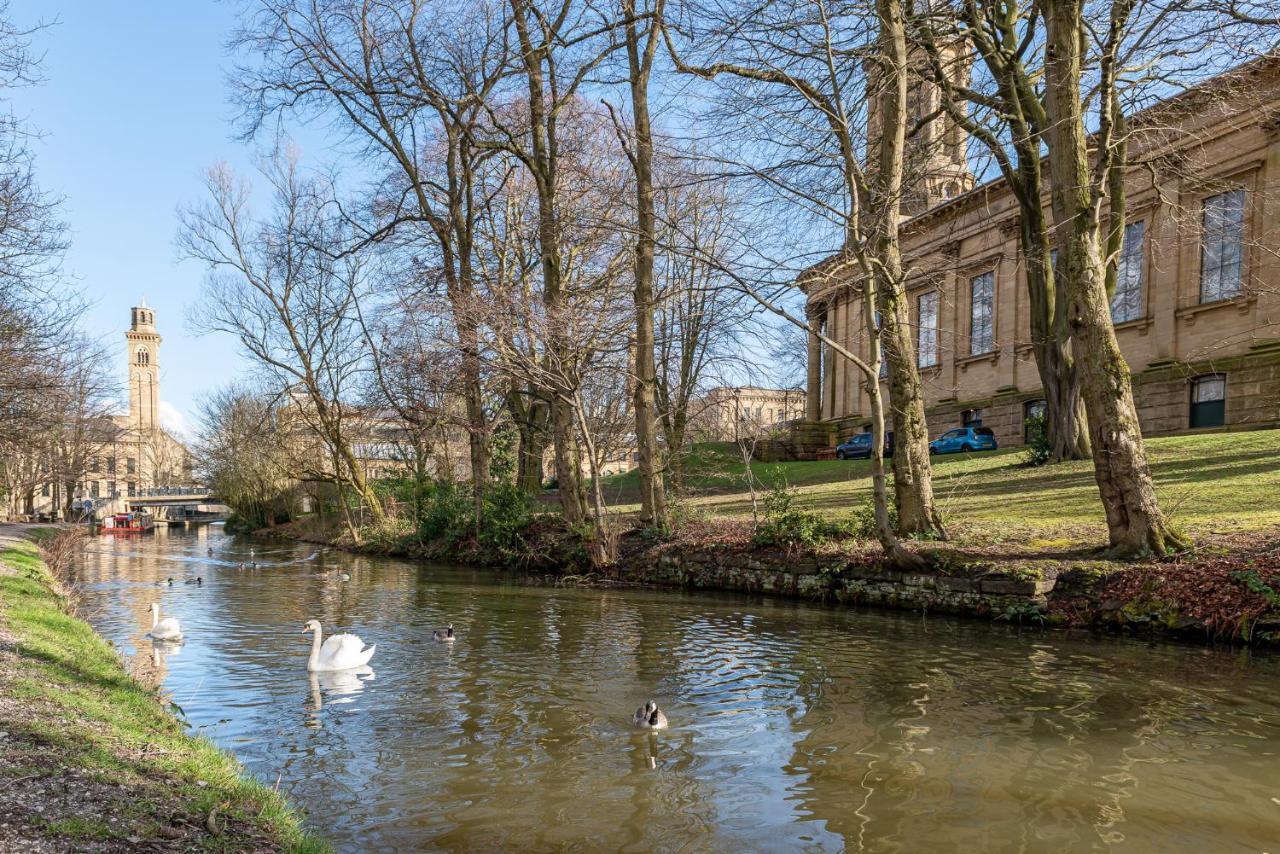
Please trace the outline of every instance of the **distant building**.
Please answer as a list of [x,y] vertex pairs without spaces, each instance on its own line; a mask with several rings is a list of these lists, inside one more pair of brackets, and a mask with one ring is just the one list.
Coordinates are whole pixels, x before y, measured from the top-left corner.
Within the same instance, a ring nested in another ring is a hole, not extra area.
[[[131,324],[125,334],[129,405],[128,414],[109,417],[112,429],[104,430],[105,440],[90,457],[72,497],[79,502],[89,498],[97,508],[109,508],[119,500],[142,495],[154,488],[191,484],[192,462],[188,449],[160,425],[160,346],[162,339],[156,328],[154,311],[142,300],[139,306],[131,308]],[[37,514],[52,514],[62,503],[61,484],[46,481],[38,490],[33,509]]]
[[689,429],[695,441],[730,441],[749,436],[759,438],[773,430],[804,417],[805,393],[799,389],[779,389],[750,386],[712,388],[694,404]]

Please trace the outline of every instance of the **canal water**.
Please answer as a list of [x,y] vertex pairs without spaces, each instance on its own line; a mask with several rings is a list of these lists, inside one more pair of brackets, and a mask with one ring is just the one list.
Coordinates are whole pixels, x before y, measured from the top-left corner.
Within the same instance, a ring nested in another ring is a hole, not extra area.
[[[620,589],[565,589],[504,583],[490,574],[343,554],[304,544],[273,544],[226,537],[218,528],[93,541],[86,562],[90,619],[141,677],[159,680],[193,727],[236,754],[259,779],[279,787],[341,851],[472,850],[803,851],[1280,851],[1280,664],[1275,657],[1198,647],[1072,637],[997,624],[833,608],[753,597]],[[310,618],[379,646],[368,672],[308,676],[303,625]],[[152,601],[184,625],[185,644],[161,648],[146,638]],[[667,712],[671,729],[651,735],[630,728],[632,710],[651,697]],[[452,621],[459,637],[452,647],[433,642],[432,631]]]

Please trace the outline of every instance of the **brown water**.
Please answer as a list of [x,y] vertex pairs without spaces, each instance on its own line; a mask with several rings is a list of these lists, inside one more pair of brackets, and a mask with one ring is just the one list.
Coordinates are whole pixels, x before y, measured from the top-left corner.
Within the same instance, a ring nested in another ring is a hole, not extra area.
[[[1242,652],[1069,636],[984,623],[830,608],[760,598],[634,590],[560,589],[501,583],[488,574],[227,538],[217,529],[94,542],[86,564],[96,626],[142,674],[157,678],[192,723],[305,810],[309,823],[344,851],[547,849],[690,851],[864,850],[871,851],[1280,851],[1280,661]],[[308,676],[302,624],[313,617],[379,645],[370,673]],[[182,621],[187,641],[175,652],[157,648],[145,637],[152,600]],[[639,734],[628,726],[632,711],[650,696],[664,706],[671,730]],[[452,649],[432,641],[431,630],[452,620],[460,637]],[[255,560],[261,568],[239,572],[234,565]]]

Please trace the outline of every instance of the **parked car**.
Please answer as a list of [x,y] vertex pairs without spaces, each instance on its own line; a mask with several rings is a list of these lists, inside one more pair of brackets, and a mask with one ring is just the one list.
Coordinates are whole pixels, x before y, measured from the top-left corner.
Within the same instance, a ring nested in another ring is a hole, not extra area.
[[952,429],[946,432],[937,439],[930,442],[929,449],[931,454],[939,454],[991,450],[996,450],[998,446],[997,441],[991,428],[978,426]]
[[[836,459],[856,459],[860,458],[869,459],[871,455],[872,443],[872,435],[869,431],[855,435],[836,447]],[[886,431],[885,436],[883,453],[885,457],[892,457],[894,450],[893,431]]]

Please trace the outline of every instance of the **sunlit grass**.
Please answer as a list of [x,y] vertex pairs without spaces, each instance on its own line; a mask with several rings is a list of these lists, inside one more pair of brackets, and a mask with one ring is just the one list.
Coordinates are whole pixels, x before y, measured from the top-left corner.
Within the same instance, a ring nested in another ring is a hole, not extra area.
[[[176,801],[186,813],[206,816],[215,806],[226,819],[249,822],[289,851],[325,851],[328,846],[304,833],[296,817],[278,794],[246,775],[237,762],[206,739],[190,735],[153,694],[126,674],[113,649],[82,621],[67,614],[33,546],[22,544],[0,550],[0,561],[17,572],[0,575],[0,613],[6,629],[18,638],[15,671],[9,674],[8,690],[32,713],[31,718],[8,725],[20,737],[33,738],[56,747],[70,766],[87,773],[108,775],[115,782],[137,790],[138,798],[129,809],[145,826],[123,821],[118,828],[78,817],[49,822],[44,830],[52,836],[97,839],[146,830],[147,817],[165,812],[161,802]],[[215,849],[235,850],[237,840],[210,837],[204,844]]]
[[[1031,469],[1023,464],[1022,448],[934,457],[934,488],[949,523],[983,540],[1016,539],[1050,549],[1105,537],[1102,509],[1090,460]],[[1147,439],[1146,446],[1161,505],[1177,525],[1193,533],[1246,531],[1280,526],[1280,429],[1248,432],[1195,434]],[[870,498],[869,461],[827,461],[752,464],[754,477],[766,486],[779,477],[798,490],[798,502],[838,518],[849,515]],[[688,502],[717,516],[739,518],[750,515],[751,505],[744,478],[745,467],[733,444],[700,445],[686,462]],[[620,511],[634,510],[636,472],[606,480],[606,491]]]

